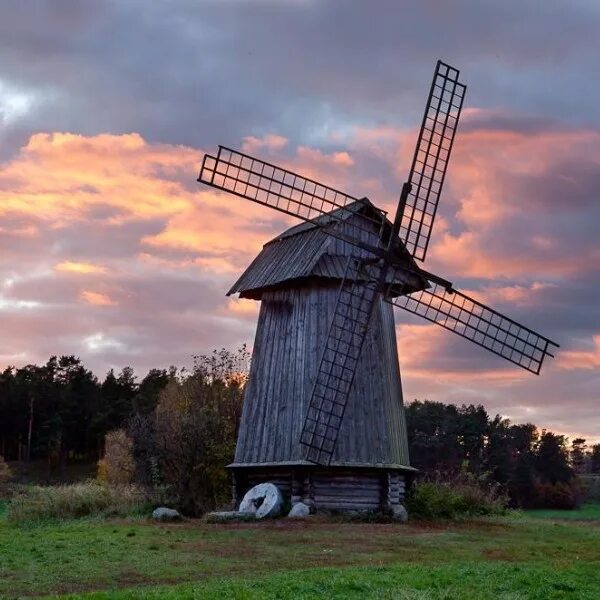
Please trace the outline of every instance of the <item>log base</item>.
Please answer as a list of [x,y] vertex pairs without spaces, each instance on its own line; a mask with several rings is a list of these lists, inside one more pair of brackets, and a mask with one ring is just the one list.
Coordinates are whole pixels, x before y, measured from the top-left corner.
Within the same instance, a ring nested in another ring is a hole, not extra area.
[[320,467],[310,465],[262,467],[258,465],[245,467],[232,466],[234,503],[237,507],[246,492],[253,486],[267,482],[277,485],[286,501],[292,505],[303,501],[315,512],[379,512],[394,515],[403,503],[409,474],[399,469],[379,468]]

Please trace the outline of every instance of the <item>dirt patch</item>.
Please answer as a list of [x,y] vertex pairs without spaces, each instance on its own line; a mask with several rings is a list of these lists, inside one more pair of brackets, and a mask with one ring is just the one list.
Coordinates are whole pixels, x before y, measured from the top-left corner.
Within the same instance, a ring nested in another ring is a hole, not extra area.
[[517,562],[517,560],[513,554],[506,550],[494,548],[484,548],[481,553],[483,557],[487,560],[491,561],[512,562]]

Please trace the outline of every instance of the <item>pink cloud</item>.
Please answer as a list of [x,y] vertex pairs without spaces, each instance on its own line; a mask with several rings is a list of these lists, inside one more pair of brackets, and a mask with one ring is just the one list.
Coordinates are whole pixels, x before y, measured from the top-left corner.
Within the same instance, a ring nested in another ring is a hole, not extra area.
[[110,298],[110,296],[104,293],[92,291],[85,290],[81,292],[80,297],[83,301],[89,304],[97,306],[116,306],[119,304],[117,302]]
[[274,134],[267,134],[261,138],[250,136],[243,138],[243,142],[241,148],[243,152],[251,154],[264,150],[269,152],[273,152],[281,150],[288,144],[289,140],[282,136]]
[[562,352],[559,357],[558,364],[561,368],[569,370],[593,370],[598,371],[600,368],[600,333],[593,335],[592,344],[588,344],[588,349],[566,350]]

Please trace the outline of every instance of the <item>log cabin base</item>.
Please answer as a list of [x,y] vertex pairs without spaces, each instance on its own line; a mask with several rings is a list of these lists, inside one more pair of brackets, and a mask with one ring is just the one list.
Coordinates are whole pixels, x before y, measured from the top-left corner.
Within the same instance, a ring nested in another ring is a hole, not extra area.
[[404,520],[406,515],[403,506],[406,487],[409,473],[404,470],[388,468],[324,467],[303,464],[296,466],[278,466],[270,467],[252,466],[246,467],[230,466],[233,476],[233,499],[236,509],[247,490],[260,483],[272,483],[279,488],[286,502],[291,506],[299,502],[307,504],[314,513],[331,512],[376,512],[388,514]]

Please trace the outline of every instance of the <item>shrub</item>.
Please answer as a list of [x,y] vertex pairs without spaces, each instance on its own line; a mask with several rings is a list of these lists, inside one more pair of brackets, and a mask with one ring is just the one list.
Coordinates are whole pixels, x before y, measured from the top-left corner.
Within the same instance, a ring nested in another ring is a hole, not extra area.
[[89,516],[124,516],[136,513],[141,513],[150,508],[150,499],[140,488],[131,485],[115,486],[110,486],[91,481],[83,483],[55,486],[27,486],[9,502],[7,515],[10,520],[17,522],[37,521],[47,519],[58,519],[77,518]]
[[189,375],[171,380],[160,394],[158,403],[152,415],[136,415],[129,423],[129,430],[134,441],[135,481],[143,485],[154,488],[158,485],[166,486],[176,507],[184,514],[196,516],[230,501],[231,495],[228,474],[225,467],[234,457],[236,435],[241,413],[246,355],[243,347],[236,355],[223,350],[208,357],[196,357],[194,369]]
[[0,484],[6,483],[11,479],[12,475],[11,470],[8,465],[5,461],[3,456],[0,456]]
[[583,496],[586,502],[591,502],[600,503],[600,475],[583,475],[580,477],[583,491]]
[[99,481],[115,485],[122,485],[132,483],[134,472],[133,443],[124,430],[120,429],[107,433],[105,440],[105,455],[98,463],[98,477]]
[[577,481],[574,480],[568,483],[535,483],[534,488],[535,508],[556,509],[576,509],[581,503],[582,492]]
[[499,515],[505,513],[508,500],[506,496],[499,494],[497,486],[490,485],[465,477],[461,477],[442,481],[423,481],[413,485],[407,496],[407,509],[411,517],[428,520],[441,519],[458,519],[472,516]]

